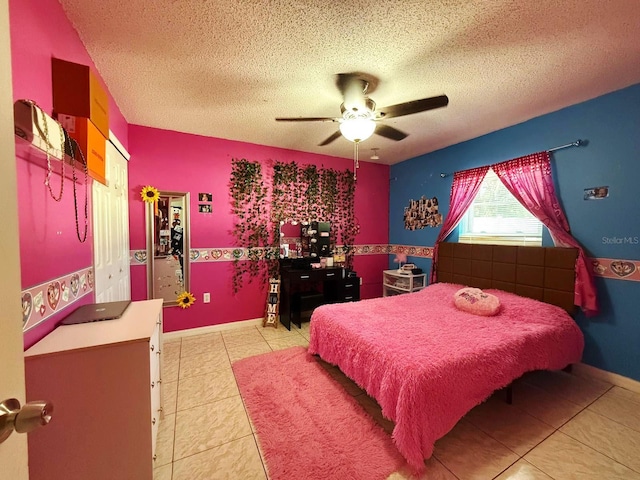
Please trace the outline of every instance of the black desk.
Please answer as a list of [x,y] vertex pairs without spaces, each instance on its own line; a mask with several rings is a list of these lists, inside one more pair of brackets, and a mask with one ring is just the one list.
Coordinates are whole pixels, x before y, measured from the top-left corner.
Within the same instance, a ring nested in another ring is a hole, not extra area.
[[281,266],[280,270],[281,284],[279,314],[280,312],[280,321],[287,329],[291,330],[291,322],[301,328],[301,312],[307,309],[312,309],[322,304],[355,301],[360,300],[360,279],[356,277],[345,278],[345,270],[341,267],[329,267],[317,269],[302,270]]

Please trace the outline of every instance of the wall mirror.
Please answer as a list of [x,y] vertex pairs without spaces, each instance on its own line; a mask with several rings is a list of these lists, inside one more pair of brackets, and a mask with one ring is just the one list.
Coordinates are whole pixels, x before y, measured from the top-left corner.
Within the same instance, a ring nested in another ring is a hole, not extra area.
[[176,302],[178,295],[189,290],[189,208],[190,202],[189,193],[160,191],[158,201],[154,203],[148,203],[146,212],[147,252],[147,276],[148,298],[153,299],[162,298],[164,306],[177,306]]

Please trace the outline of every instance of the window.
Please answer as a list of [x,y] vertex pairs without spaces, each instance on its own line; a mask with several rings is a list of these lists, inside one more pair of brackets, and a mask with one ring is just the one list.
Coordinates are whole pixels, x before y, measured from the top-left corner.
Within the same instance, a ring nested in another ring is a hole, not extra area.
[[460,243],[542,246],[542,224],[521,205],[502,183],[494,171],[490,169],[485,177],[477,195],[458,226]]

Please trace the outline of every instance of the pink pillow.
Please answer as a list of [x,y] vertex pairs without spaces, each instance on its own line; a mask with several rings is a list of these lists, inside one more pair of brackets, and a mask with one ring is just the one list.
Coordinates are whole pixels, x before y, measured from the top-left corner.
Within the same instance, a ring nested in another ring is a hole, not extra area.
[[483,292],[481,289],[467,287],[459,290],[454,294],[454,302],[456,307],[460,310],[477,315],[490,316],[497,314],[500,309],[500,301],[497,296]]

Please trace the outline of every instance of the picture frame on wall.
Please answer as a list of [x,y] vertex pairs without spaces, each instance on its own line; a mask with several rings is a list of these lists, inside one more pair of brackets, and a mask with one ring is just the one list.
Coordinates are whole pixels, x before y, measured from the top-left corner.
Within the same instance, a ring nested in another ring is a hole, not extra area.
[[609,186],[599,186],[597,187],[588,188],[584,190],[584,200],[597,200],[607,198],[609,195]]

